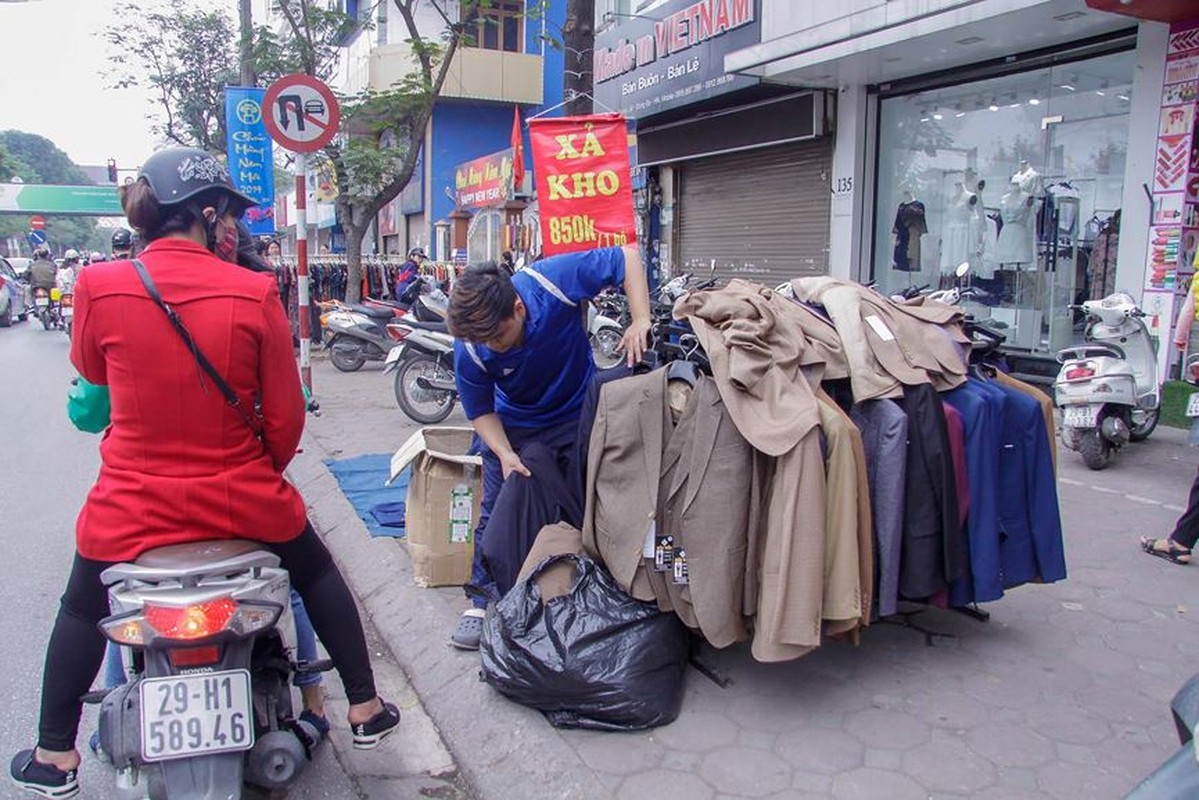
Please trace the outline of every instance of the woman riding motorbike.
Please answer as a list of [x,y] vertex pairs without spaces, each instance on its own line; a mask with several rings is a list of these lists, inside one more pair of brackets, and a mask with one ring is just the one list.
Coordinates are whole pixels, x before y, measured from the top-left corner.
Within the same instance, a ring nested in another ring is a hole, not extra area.
[[378,698],[362,627],[352,596],[329,553],[308,522],[303,499],[282,474],[298,447],[305,411],[286,321],[273,278],[237,267],[237,219],[253,202],[233,189],[224,166],[200,149],[171,147],[148,158],[136,182],[121,188],[122,207],[146,247],[140,256],[153,284],[241,402],[232,405],[209,382],[130,262],[101,263],[81,272],[76,287],[76,313],[70,360],[87,381],[110,388],[112,423],[101,446],[102,469],[77,519],[75,561],[49,641],[44,669],[37,748],[20,751],[12,760],[9,774],[16,785],[43,796],[69,797],[78,792],[76,739],[81,713],[81,702],[101,664],[106,643],[96,624],[108,614],[107,592],[99,577],[104,569],[156,547],[206,539],[254,539],[279,555],[341,677],[350,705],[348,716],[355,747],[369,750],[399,725],[399,710]]

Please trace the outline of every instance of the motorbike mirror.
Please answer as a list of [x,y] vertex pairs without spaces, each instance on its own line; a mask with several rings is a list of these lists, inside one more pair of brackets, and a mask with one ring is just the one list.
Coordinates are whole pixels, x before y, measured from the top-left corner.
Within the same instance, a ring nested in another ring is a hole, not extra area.
[[525,266],[525,259],[522,254],[516,261],[514,265],[514,271],[518,271],[522,270]]
[[970,271],[970,263],[965,261],[958,265],[955,271],[956,278],[964,278]]

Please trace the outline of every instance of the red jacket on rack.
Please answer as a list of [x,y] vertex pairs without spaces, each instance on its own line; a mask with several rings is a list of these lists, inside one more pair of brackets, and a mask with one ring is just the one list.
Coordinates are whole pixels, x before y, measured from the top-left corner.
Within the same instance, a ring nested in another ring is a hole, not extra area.
[[250,412],[257,398],[262,406],[261,437],[256,436],[202,371],[160,308],[153,303],[129,260],[97,264],[80,273],[70,359],[85,380],[111,388],[111,425],[102,437],[100,474],[79,515],[76,528],[77,548],[82,557],[104,561],[130,560],[149,548],[204,539],[244,538],[268,542],[286,541],[299,535],[307,522],[303,499],[281,474],[295,454],[304,423],[304,404],[289,331],[273,275],[255,273],[220,260],[192,241],[162,238],[150,244],[140,256],[165,302],[176,310],[198,346]]

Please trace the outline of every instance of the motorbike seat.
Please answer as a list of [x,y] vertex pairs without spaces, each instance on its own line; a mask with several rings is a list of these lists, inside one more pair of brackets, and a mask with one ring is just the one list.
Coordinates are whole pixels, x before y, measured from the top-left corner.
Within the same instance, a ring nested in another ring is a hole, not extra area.
[[403,311],[407,311],[409,306],[393,300],[383,299],[369,297],[364,299],[363,305],[370,307],[378,306],[381,307],[386,307]]
[[394,312],[390,309],[367,306],[359,304],[354,304],[349,306],[351,311],[379,320],[385,320],[390,319],[394,316]]
[[127,580],[155,582],[184,579],[192,582],[204,576],[236,573],[252,569],[277,567],[280,563],[279,557],[260,542],[237,539],[203,540],[154,548],[145,551],[131,563],[120,563],[106,569],[101,575],[102,583],[110,585]]

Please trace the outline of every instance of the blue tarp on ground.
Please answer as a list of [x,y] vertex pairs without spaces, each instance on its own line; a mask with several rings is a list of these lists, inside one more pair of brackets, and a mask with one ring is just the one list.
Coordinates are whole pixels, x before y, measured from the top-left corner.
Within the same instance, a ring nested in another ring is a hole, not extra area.
[[386,484],[390,471],[391,456],[387,454],[368,454],[339,460],[325,459],[324,463],[337,480],[340,488],[366,526],[372,536],[403,537],[404,502],[410,476],[410,469],[404,470],[390,486]]

